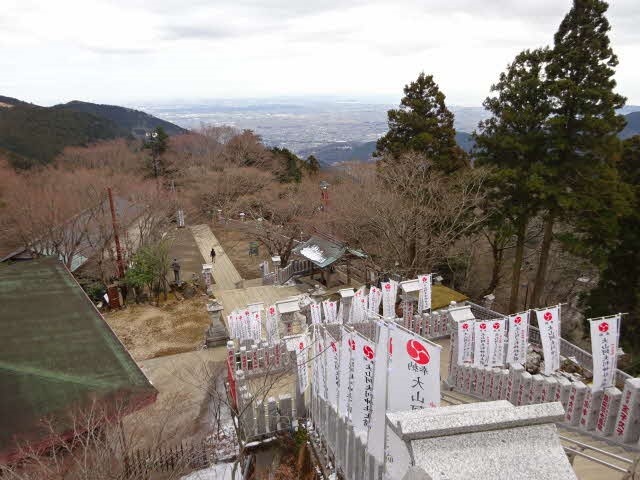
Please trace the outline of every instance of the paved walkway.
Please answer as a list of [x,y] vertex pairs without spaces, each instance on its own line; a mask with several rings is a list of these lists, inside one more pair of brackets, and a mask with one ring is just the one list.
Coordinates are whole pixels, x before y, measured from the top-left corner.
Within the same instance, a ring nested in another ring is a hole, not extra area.
[[227,255],[208,225],[197,225],[190,228],[202,255],[209,263],[210,259],[210,251],[212,247],[215,249],[216,255],[213,271],[214,283],[215,281],[214,290],[228,290],[238,288],[243,279]]

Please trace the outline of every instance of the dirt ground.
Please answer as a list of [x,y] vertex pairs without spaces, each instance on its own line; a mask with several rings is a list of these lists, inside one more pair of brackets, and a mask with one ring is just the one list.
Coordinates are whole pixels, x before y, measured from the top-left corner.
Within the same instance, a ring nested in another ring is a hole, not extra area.
[[124,309],[119,311],[107,313],[105,319],[136,361],[200,349],[204,342],[204,332],[210,323],[210,319],[206,307],[206,296],[198,294],[195,298],[178,301],[170,295],[168,302],[158,307],[149,304],[131,305]]
[[219,224],[212,224],[211,228],[214,234],[224,249],[229,258],[240,274],[243,279],[255,279],[260,277],[260,271],[259,266],[262,261],[271,259],[264,245],[259,245],[259,254],[256,256],[249,256],[249,243],[253,241],[257,241],[251,233],[244,231],[235,230],[229,227],[225,227]]

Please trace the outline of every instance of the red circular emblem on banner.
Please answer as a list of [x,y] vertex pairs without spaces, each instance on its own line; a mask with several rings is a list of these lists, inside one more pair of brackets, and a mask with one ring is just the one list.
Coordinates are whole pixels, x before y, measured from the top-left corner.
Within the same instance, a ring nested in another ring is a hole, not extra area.
[[543,316],[545,321],[551,321],[553,317],[552,313],[550,312],[545,312],[545,314]]
[[462,326],[463,329],[466,330],[469,328],[469,324],[468,323],[464,323]]
[[247,315],[248,316],[250,312],[249,311],[245,311],[245,315]]
[[372,360],[374,356],[374,354],[373,350],[370,346],[366,345],[363,348],[363,352],[366,357],[370,360]]
[[480,329],[485,330],[487,327],[486,323],[481,323],[479,326]]
[[259,318],[259,314],[257,312],[255,315],[256,320],[257,319]]
[[271,307],[269,310],[269,311],[271,314],[275,313],[275,311],[274,307]]
[[304,345],[303,342],[300,342],[299,345],[299,349],[302,350],[304,349]]
[[407,352],[411,358],[414,362],[420,365],[424,365],[428,364],[430,360],[430,356],[427,349],[423,344],[416,340],[412,339],[407,342],[406,346]]
[[607,332],[609,330],[609,326],[607,322],[602,322],[598,327],[599,331],[603,332]]
[[514,322],[514,323],[519,324],[522,322],[522,317],[519,316],[515,317]]
[[428,280],[428,277],[424,276],[423,278],[422,276],[422,281],[425,282]]
[[355,350],[356,347],[355,342],[353,339],[349,339],[348,342],[349,345],[352,350]]
[[493,325],[493,329],[496,330],[498,330],[500,328],[500,324],[499,322],[495,322]]
[[331,346],[334,352],[338,350],[337,349],[335,342],[331,342]]
[[329,307],[333,307],[334,305],[334,304],[332,301],[329,305],[331,306]]
[[387,283],[386,285],[385,283],[385,288],[386,290],[390,290],[391,289],[391,285]]

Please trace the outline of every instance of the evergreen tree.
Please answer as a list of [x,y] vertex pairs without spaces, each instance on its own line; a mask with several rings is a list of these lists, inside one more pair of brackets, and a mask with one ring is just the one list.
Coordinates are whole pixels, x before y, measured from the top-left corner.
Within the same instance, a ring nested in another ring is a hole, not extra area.
[[311,155],[307,158],[306,167],[308,171],[311,175],[316,175],[320,170],[320,164],[316,157],[313,155]]
[[446,173],[450,173],[461,168],[468,166],[468,159],[465,152],[456,144],[454,124],[454,116],[445,105],[445,96],[439,89],[432,76],[422,72],[414,82],[404,87],[404,96],[398,109],[388,110],[388,119],[389,131],[377,141],[375,156],[380,157],[386,154],[397,160],[404,153],[412,151],[425,155],[440,170]]
[[549,58],[549,49],[521,52],[500,76],[498,83],[490,88],[494,95],[487,98],[483,105],[493,116],[479,124],[478,132],[474,133],[475,146],[474,153],[478,165],[487,165],[495,168],[491,181],[487,207],[491,212],[488,228],[493,232],[494,261],[495,265],[491,291],[497,286],[498,261],[502,259],[501,250],[496,247],[515,234],[516,248],[512,271],[512,280],[509,307],[510,312],[515,312],[518,307],[518,295],[527,229],[530,219],[535,216],[540,208],[541,173],[543,169],[543,160],[547,153],[548,143],[545,124],[550,113],[551,107],[544,75],[544,69]]
[[546,69],[552,104],[552,112],[547,123],[550,140],[550,146],[545,164],[542,198],[545,204],[544,230],[531,305],[539,306],[544,288],[550,249],[554,236],[554,225],[559,219],[571,225],[573,234],[564,238],[565,244],[574,252],[597,260],[615,234],[618,211],[624,208],[625,194],[618,190],[618,181],[614,161],[619,151],[618,133],[624,126],[624,118],[615,111],[624,105],[625,98],[615,93],[614,67],[619,63],[612,50],[608,36],[610,26],[605,16],[608,4],[601,0],[574,0],[572,8],[562,22],[555,36],[551,60]]
[[302,162],[295,154],[286,148],[274,147],[270,150],[279,159],[280,163],[276,176],[281,183],[285,183],[294,182],[299,183],[302,178],[302,173],[300,169],[300,165]]
[[[640,135],[625,140],[619,168],[621,178],[633,188],[634,196],[632,207],[627,215],[621,218],[617,246],[608,253],[606,260],[606,267],[600,277],[597,287],[589,293],[586,299],[586,316],[591,318],[621,312],[629,313],[622,323],[621,345],[625,351],[636,355],[640,354],[640,349],[637,340],[640,329],[640,251],[639,247],[640,243]],[[636,367],[635,372],[640,370]]]
[[163,157],[164,153],[168,150],[168,141],[169,137],[162,127],[157,127],[152,134],[148,137],[147,141],[143,144],[143,148],[150,151],[151,156],[149,168],[153,177],[157,179],[158,177],[166,175],[168,173],[168,169]]

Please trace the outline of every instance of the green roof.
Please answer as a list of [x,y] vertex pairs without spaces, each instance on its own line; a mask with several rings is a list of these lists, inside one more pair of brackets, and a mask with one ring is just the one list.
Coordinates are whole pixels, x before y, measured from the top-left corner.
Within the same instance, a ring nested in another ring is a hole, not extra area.
[[292,252],[309,260],[320,268],[324,268],[332,264],[346,254],[350,254],[358,258],[368,258],[364,252],[349,247],[344,243],[313,235],[307,241],[300,243],[293,248]]
[[69,413],[90,408],[94,401],[107,408],[118,400],[130,411],[154,400],[157,392],[66,268],[57,259],[50,257],[9,264],[0,264],[0,397],[0,459],[9,455],[15,447],[16,440],[42,444],[47,442],[46,433],[42,429],[41,421],[46,418],[55,418],[56,433],[63,434],[68,429]]

